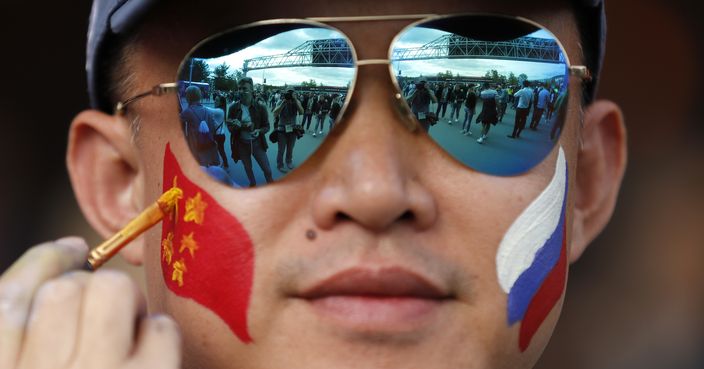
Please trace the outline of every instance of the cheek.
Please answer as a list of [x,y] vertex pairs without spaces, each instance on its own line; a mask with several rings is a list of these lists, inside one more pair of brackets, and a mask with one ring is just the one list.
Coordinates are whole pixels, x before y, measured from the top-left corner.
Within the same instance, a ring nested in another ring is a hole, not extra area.
[[253,279],[254,255],[251,239],[239,221],[231,214],[219,205],[209,194],[189,180],[183,173],[167,143],[164,159],[164,191],[176,186],[183,191],[183,196],[179,201],[175,212],[162,223],[161,260],[163,280],[170,291],[179,296],[191,300],[215,313],[243,343],[252,342],[247,325],[247,318]]
[[567,194],[567,165],[563,150],[560,146],[553,178],[546,188],[519,216],[509,228],[501,242],[496,257],[497,273],[501,287],[508,295],[507,318],[509,326],[520,322],[519,347],[522,353],[527,349],[532,338],[563,294],[567,272],[566,251],[566,223],[565,218]]

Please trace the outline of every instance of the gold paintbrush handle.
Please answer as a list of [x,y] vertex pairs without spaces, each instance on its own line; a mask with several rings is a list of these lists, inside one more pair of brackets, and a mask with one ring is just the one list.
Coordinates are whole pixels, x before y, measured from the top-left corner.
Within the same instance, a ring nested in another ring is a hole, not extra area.
[[160,196],[158,200],[126,225],[123,229],[90,251],[83,269],[94,271],[109,260],[125,246],[144,232],[160,222],[166,215],[171,213],[175,207],[177,202],[183,195],[182,190],[175,187]]

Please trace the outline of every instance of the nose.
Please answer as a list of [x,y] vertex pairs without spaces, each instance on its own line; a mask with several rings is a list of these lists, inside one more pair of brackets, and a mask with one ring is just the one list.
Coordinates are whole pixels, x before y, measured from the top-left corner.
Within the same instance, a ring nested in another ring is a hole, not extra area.
[[322,181],[313,200],[313,216],[317,226],[323,229],[330,229],[341,223],[353,222],[373,232],[382,232],[395,225],[405,224],[419,230],[428,228],[436,221],[437,215],[435,198],[425,182],[421,168],[424,163],[420,150],[421,134],[410,131],[394,103],[395,89],[388,75],[388,66],[374,65],[360,70],[350,106],[339,124],[340,131],[320,168]]

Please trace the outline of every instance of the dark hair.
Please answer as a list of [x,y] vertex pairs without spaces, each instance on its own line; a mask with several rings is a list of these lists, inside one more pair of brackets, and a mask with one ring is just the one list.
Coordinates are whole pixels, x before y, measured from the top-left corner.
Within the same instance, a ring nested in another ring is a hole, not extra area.
[[202,94],[201,90],[197,86],[192,85],[188,87],[187,87],[185,91],[185,93],[186,99],[189,104],[199,103],[200,102],[202,98]]
[[239,79],[238,84],[239,85],[246,83],[250,84],[250,85],[253,89],[254,85],[254,83],[252,79],[253,78],[247,77],[243,77]]
[[[601,18],[604,5],[603,1],[597,6],[585,6],[583,0],[573,0],[573,13],[575,17],[582,47],[584,63],[594,76],[598,75],[600,71],[600,65],[599,50],[602,40],[605,34],[602,34],[602,25],[594,21],[599,18],[604,24],[606,20]],[[597,79],[583,83],[582,100],[582,104],[586,106],[593,100],[597,85]]]
[[113,113],[117,102],[124,98],[128,91],[132,80],[128,64],[130,45],[136,44],[138,37],[138,32],[134,32],[127,36],[108,35],[104,46],[100,48],[101,55],[99,62],[96,66],[97,72],[94,77],[96,79],[95,86],[99,86],[96,92],[98,104],[97,108],[108,113]]

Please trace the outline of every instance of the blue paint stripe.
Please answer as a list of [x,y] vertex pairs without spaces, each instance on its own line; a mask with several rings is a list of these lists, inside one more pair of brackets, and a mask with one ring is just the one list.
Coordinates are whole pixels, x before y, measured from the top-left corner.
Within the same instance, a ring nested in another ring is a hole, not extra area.
[[563,242],[563,236],[565,224],[565,218],[567,191],[567,181],[566,179],[564,196],[560,215],[560,219],[557,226],[543,247],[539,249],[533,262],[519,277],[511,288],[508,297],[508,323],[511,325],[518,321],[522,320],[531,301],[546,278],[550,273],[557,263],[559,259]]

